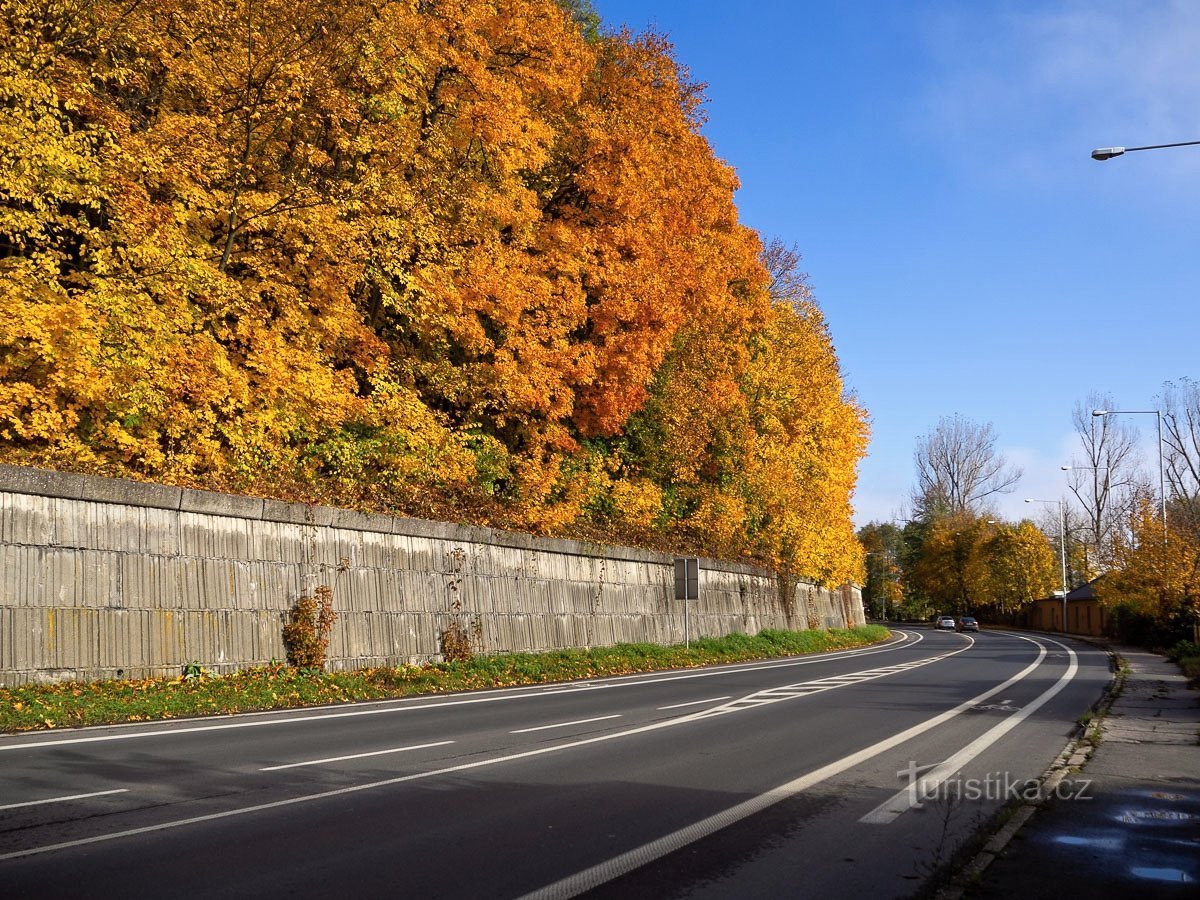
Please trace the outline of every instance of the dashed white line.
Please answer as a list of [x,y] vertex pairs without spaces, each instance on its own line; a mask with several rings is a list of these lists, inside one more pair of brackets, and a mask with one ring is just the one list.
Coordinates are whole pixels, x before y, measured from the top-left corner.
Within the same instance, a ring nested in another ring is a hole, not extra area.
[[13,809],[88,798],[108,795],[127,792],[129,789],[113,789],[103,791],[49,798],[12,804],[0,805],[0,810],[8,810]]
[[560,728],[600,721],[622,717],[620,714],[609,715],[585,719],[539,726],[514,730],[509,733],[514,734],[518,734],[551,729]]
[[675,704],[657,708],[658,711],[664,711],[709,703],[713,703],[730,699],[729,695],[720,697]]
[[275,771],[299,767],[326,764],[377,756],[442,746],[454,743],[453,740],[443,741],[363,753],[329,758],[292,763],[262,768],[258,771]]
[[[545,755],[687,724],[707,718],[706,710],[624,730],[571,740],[565,743],[476,760],[425,772],[412,773],[387,779],[244,807],[46,845],[0,853],[0,862],[163,831],[296,805],[318,802],[324,800],[447,775]],[[852,762],[843,761],[846,767],[884,751],[957,715],[963,710],[993,696],[1021,679],[1027,671],[1000,685],[969,700],[957,707],[855,755]],[[813,774],[817,780],[805,782],[811,784],[835,774],[829,766]]]

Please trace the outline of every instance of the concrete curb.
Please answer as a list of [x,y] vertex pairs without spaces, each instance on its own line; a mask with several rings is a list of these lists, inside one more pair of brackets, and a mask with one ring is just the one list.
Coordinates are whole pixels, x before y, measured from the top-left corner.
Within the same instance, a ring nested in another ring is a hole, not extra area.
[[[1094,713],[1086,725],[1080,726],[1080,733],[1068,741],[1061,752],[1039,780],[1041,799],[1052,795],[1059,784],[1071,773],[1082,769],[1102,740],[1101,724],[1123,689],[1125,676],[1122,657],[1109,645],[1092,640],[1086,640],[1104,649],[1109,656],[1114,675],[1104,693],[1094,707]],[[982,849],[950,877],[949,884],[934,893],[935,900],[960,900],[996,858],[1000,856],[1020,831],[1045,803],[1044,799],[1022,802],[1013,813],[987,840]]]

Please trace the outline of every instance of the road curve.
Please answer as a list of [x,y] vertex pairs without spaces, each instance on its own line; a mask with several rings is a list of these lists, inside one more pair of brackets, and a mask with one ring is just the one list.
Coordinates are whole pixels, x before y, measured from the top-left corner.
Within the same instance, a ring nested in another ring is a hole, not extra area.
[[0,737],[0,892],[12,897],[319,896],[337,892],[443,897],[698,896],[903,896],[911,893],[1006,797],[1045,770],[1109,680],[1108,657],[1090,646],[1043,636],[986,631],[976,637],[900,628],[889,643],[858,650],[701,669],[317,709]]

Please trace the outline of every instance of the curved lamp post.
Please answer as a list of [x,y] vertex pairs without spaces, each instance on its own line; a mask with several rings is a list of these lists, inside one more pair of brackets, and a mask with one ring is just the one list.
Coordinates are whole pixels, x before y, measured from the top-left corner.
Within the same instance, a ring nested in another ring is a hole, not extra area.
[[1037,502],[1050,504],[1054,503],[1058,504],[1059,510],[1060,540],[1060,550],[1062,581],[1062,602],[1063,606],[1062,619],[1062,633],[1067,634],[1067,571],[1065,549],[1065,528],[1064,503],[1063,499],[1050,500],[1031,498],[1026,498],[1024,502],[1029,503]]
[[1134,151],[1170,148],[1184,146],[1200,145],[1200,141],[1189,141],[1176,143],[1135,147],[1113,147],[1096,149],[1091,152],[1091,156],[1094,160],[1103,161]]

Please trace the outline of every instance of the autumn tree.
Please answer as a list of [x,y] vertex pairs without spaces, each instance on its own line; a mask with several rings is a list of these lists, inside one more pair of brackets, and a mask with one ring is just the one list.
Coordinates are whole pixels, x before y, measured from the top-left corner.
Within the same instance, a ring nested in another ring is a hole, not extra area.
[[605,33],[587,0],[383,4],[361,0],[0,1],[0,397],[0,459],[484,522],[541,532],[585,533],[751,558],[830,582],[862,577],[862,551],[851,530],[850,497],[866,438],[866,416],[844,387],[832,341],[792,246],[763,243],[737,219],[735,175],[703,138],[704,94],[660,34]]
[[904,542],[903,530],[891,523],[871,522],[859,529],[856,536],[864,548],[866,577],[863,587],[863,601],[865,607],[881,617],[885,617],[890,609],[894,618],[898,617],[904,597],[903,577],[901,565]]
[[936,517],[929,524],[918,551],[910,559],[907,573],[909,581],[916,592],[934,602],[938,609],[949,614],[973,613],[977,607],[992,603],[990,574],[984,546],[992,527],[986,516],[979,517],[966,513]]
[[959,515],[978,512],[988,498],[1011,491],[1021,476],[1021,469],[1008,464],[996,448],[997,437],[991,424],[980,425],[957,415],[942,418],[936,427],[920,439],[914,454],[917,473],[917,483],[913,493],[914,507],[923,515]]
[[1114,550],[1114,567],[1096,585],[1098,599],[1110,607],[1128,609],[1157,624],[1163,632],[1181,637],[1190,632],[1190,626],[1200,622],[1200,544],[1191,534],[1172,528],[1164,532],[1158,508],[1152,498],[1143,498],[1131,516],[1127,534],[1118,535]]
[[984,556],[988,580],[987,593],[989,604],[1002,613],[1013,613],[1036,598],[1048,596],[1058,580],[1058,561],[1044,533],[1032,521],[1025,520],[1015,525],[1000,524],[985,538],[980,549]]

